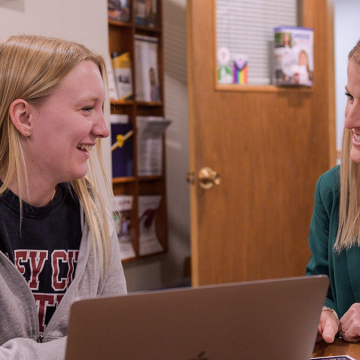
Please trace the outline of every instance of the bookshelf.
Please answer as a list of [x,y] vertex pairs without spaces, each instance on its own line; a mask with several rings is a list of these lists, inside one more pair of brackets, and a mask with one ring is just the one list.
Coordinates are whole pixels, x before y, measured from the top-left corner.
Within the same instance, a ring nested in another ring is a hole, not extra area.
[[[133,88],[133,97],[126,100],[111,100],[111,114],[127,114],[133,129],[133,175],[124,177],[113,177],[112,182],[114,195],[132,195],[133,203],[130,213],[131,239],[135,252],[135,256],[123,259],[123,262],[167,252],[168,245],[167,224],[165,162],[165,156],[164,135],[161,139],[162,154],[161,159],[162,170],[160,174],[145,176],[138,176],[138,142],[137,116],[149,116],[164,117],[163,68],[163,47],[161,9],[161,0],[152,0],[156,5],[156,20],[155,25],[148,26],[144,24],[140,25],[135,16],[135,1],[145,2],[149,0],[129,0],[130,17],[128,22],[114,20],[109,17],[108,21],[109,37],[109,50],[110,54],[115,52],[120,53],[129,52],[131,61],[131,72]],[[135,61],[136,51],[135,39],[138,35],[157,39],[157,63],[158,83],[160,90],[160,101],[145,101],[137,99],[137,91],[136,87],[138,72]],[[156,236],[161,247],[144,254],[143,247],[143,238],[140,239],[141,226],[139,218],[139,202],[146,195],[162,196],[155,218],[155,228]]]

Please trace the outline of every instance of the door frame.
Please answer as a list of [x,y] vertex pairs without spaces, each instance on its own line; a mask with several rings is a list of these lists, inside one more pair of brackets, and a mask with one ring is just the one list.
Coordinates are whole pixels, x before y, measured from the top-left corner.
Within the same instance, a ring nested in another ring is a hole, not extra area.
[[[325,26],[328,38],[325,49],[322,49],[322,53],[321,66],[327,66],[327,76],[326,83],[330,85],[327,92],[328,119],[329,155],[329,168],[333,167],[336,163],[337,156],[336,151],[335,84],[334,47],[334,29],[333,0],[301,0],[301,12],[302,26],[313,28],[314,14],[326,5],[327,11],[322,26]],[[198,246],[199,236],[197,223],[198,215],[198,208],[196,200],[198,183],[197,176],[197,167],[196,160],[194,156],[194,148],[195,130],[194,126],[196,115],[196,99],[193,90],[193,75],[194,67],[192,61],[193,57],[192,34],[192,28],[193,22],[191,18],[192,14],[191,10],[193,1],[198,0],[187,0],[187,39],[188,85],[189,107],[189,139],[191,186],[190,185],[191,252],[192,284],[194,286],[202,285],[199,278],[199,270]],[[213,71],[212,75],[214,80],[214,91],[221,91],[263,92],[281,92],[287,90],[273,85],[258,86],[256,85],[221,85],[217,84],[216,75],[216,51],[209,58],[212,62]],[[214,25],[212,34],[214,43],[216,45],[216,18],[215,14],[216,8],[216,0],[207,0],[207,4],[212,7],[212,13]],[[316,90],[312,89],[299,89],[299,91],[312,92]],[[318,59],[314,59],[315,65],[315,77],[316,75],[316,64],[319,64]]]

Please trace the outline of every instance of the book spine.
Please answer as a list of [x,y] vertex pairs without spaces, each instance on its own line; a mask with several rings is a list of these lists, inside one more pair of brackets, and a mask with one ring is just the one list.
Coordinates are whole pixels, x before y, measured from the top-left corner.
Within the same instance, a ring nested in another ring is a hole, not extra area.
[[133,96],[133,91],[131,69],[131,61],[129,52],[122,53],[112,53],[112,64],[114,72],[115,83],[117,88],[118,98],[121,100],[130,100]]

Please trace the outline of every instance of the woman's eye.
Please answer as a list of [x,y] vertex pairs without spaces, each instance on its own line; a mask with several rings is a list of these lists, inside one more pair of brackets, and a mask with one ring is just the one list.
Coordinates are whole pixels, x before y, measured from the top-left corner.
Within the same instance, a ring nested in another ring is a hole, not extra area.
[[349,101],[353,101],[353,99],[352,95],[348,94],[350,93],[345,92],[345,94],[347,97]]
[[81,109],[84,111],[90,112],[93,108],[94,107],[92,107],[85,107]]

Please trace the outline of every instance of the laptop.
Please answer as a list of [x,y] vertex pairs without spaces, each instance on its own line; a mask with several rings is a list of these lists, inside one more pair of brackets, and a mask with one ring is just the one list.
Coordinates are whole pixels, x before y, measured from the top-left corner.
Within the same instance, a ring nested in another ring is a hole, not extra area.
[[310,360],[314,347],[321,310],[326,297],[329,281],[326,276],[312,276],[247,282],[166,290],[142,293],[135,293],[123,296],[80,300],[72,305],[70,313],[66,356],[66,360],[114,360],[225,360],[229,359],[242,360]]

